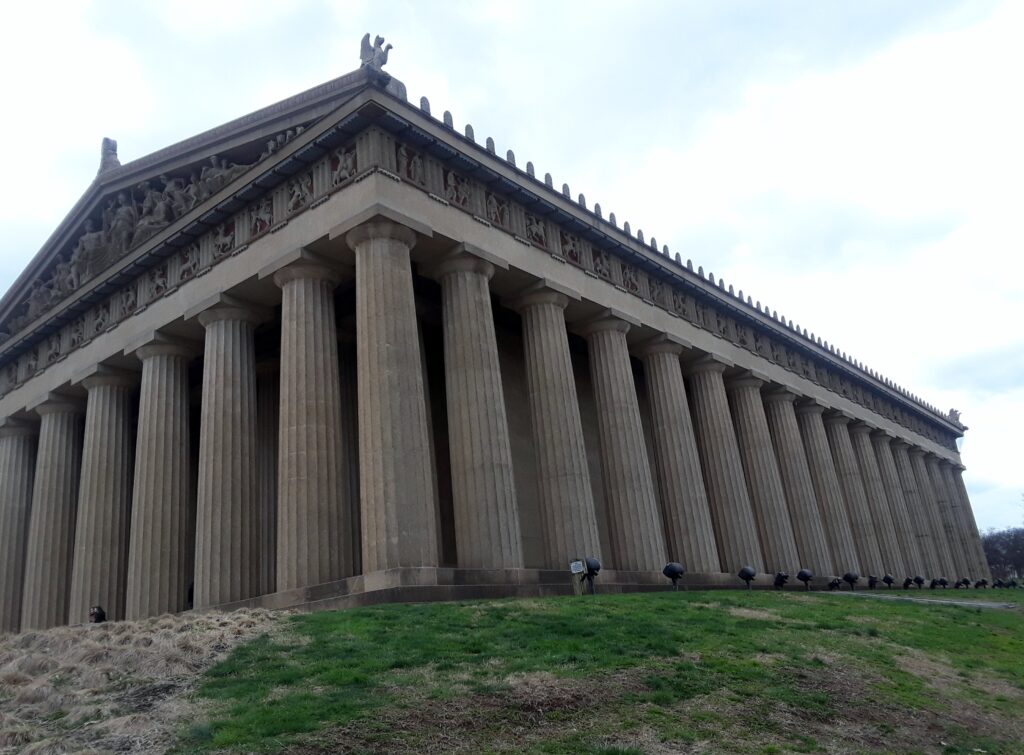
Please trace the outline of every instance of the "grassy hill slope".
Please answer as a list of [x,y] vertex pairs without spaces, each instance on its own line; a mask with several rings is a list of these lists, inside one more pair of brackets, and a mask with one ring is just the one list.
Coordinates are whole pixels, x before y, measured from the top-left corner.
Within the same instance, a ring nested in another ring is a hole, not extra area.
[[[797,590],[785,592],[689,592],[418,605],[397,605],[291,617],[260,638],[239,647],[207,673],[197,692],[210,715],[185,731],[178,751],[413,752],[661,753],[666,752],[1024,752],[1024,611],[905,603]],[[1001,591],[984,597],[1020,601],[1020,593]],[[947,590],[940,597],[969,599],[976,593]]]

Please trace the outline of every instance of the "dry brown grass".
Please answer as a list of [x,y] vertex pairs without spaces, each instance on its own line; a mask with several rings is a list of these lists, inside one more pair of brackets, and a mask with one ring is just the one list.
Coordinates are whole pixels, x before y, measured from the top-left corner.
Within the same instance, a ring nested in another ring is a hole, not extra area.
[[198,704],[186,699],[202,671],[224,657],[233,647],[269,630],[280,615],[263,610],[243,610],[227,613],[169,615],[135,622],[109,622],[26,632],[18,635],[0,635],[0,753],[62,753],[110,752],[163,753],[180,725],[196,716]]

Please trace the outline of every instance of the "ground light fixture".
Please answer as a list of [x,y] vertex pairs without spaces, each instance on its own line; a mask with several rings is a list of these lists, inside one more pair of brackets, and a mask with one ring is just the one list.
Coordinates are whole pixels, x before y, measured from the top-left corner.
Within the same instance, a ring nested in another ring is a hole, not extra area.
[[783,590],[785,586],[789,579],[789,576],[787,572],[779,571],[781,572],[777,572],[774,578],[773,585],[776,590]]
[[672,581],[673,590],[679,591],[678,581],[685,573],[685,568],[681,563],[675,562],[669,562],[663,569],[663,575]]
[[811,583],[813,579],[813,574],[810,570],[806,569],[801,569],[797,575],[797,579],[803,583],[804,583],[806,591],[811,589]]
[[736,575],[744,581],[748,590],[750,589],[750,583],[756,578],[756,571],[753,567],[747,566],[743,566]]
[[888,589],[892,589],[892,586],[894,582],[894,577],[890,574],[886,573],[883,577],[881,581],[886,585]]
[[850,587],[851,591],[855,590],[855,586],[860,578],[859,574],[855,572],[848,572],[843,575],[842,580],[847,583]]

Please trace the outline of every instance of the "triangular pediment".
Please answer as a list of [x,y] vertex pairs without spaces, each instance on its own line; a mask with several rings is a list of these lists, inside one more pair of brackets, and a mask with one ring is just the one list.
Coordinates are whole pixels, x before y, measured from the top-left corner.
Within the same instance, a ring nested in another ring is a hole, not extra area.
[[[0,350],[7,352],[17,344],[19,334],[104,277],[121,263],[160,239],[169,229],[186,226],[191,216],[208,216],[222,194],[244,177],[287,157],[306,131],[372,86],[393,89],[401,84],[364,68],[120,166],[105,141],[101,171],[0,302]],[[178,234],[175,247],[189,243]]]

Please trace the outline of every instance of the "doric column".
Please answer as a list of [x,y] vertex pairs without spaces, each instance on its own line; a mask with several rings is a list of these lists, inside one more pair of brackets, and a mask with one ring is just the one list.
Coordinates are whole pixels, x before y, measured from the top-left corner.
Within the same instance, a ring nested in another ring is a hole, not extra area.
[[278,465],[280,384],[280,363],[276,360],[258,363],[256,367],[257,383],[256,445],[257,465],[257,489],[259,517],[259,584],[258,595],[276,592],[277,522]]
[[238,302],[225,301],[201,312],[197,318],[205,329],[195,540],[195,574],[194,607],[201,608],[242,600],[257,594],[259,589],[259,509],[256,437],[257,407],[254,326],[265,317],[263,312]]
[[439,562],[436,506],[431,463],[431,446],[413,290],[410,251],[417,241],[413,230],[388,221],[366,223],[347,233],[346,239],[356,256],[357,357],[359,408],[359,440],[363,571],[368,572],[398,567],[437,566]]
[[952,494],[956,494],[961,503],[961,512],[963,517],[965,530],[969,538],[976,572],[971,575],[974,579],[986,578],[991,582],[992,576],[982,544],[974,515],[962,474],[964,468],[950,464],[947,468],[950,480]]
[[772,390],[763,396],[765,413],[778,464],[800,560],[800,566],[811,569],[817,576],[835,575],[837,571],[829,547],[795,413],[794,406],[795,394],[787,390]]
[[817,500],[819,504],[824,528],[834,564],[834,574],[840,575],[852,569],[860,570],[860,562],[836,469],[830,449],[822,417],[824,407],[814,402],[801,402],[795,409],[801,438]]
[[35,408],[41,420],[27,544],[21,618],[21,629],[43,629],[67,623],[70,581],[75,535],[76,515],[82,451],[82,406],[76,401],[54,397]]
[[746,565],[764,572],[765,564],[753,511],[746,485],[742,463],[725,390],[723,375],[726,366],[706,355],[690,365],[688,371],[692,415],[697,443],[713,518],[721,563],[724,570],[734,572]]
[[869,437],[873,428],[859,421],[850,427],[850,435],[854,451],[860,471],[874,532],[881,552],[883,572],[893,575],[906,575],[908,569],[899,546],[886,492],[883,484],[875,452]]
[[918,571],[913,575],[909,574],[906,576],[939,576],[942,570],[936,544],[928,523],[924,503],[909,453],[910,447],[905,441],[898,439],[891,444],[892,451],[912,530],[916,538],[921,561],[916,567]]
[[[350,549],[354,502],[350,500],[342,448],[338,352],[333,291],[341,279],[336,270],[316,260],[304,258],[274,273],[274,281],[282,290],[278,472],[276,589],[281,591],[338,580],[354,574],[354,555]],[[368,296],[359,290],[363,305]]]
[[35,468],[38,425],[6,418],[0,425],[0,633],[20,631],[24,576],[25,554],[30,515]]
[[860,572],[864,576],[884,573],[884,564],[870,512],[859,466],[852,445],[848,428],[849,418],[842,415],[832,415],[825,418],[824,424],[836,469],[859,558]]
[[680,363],[681,346],[663,338],[644,344],[640,351],[644,361],[646,384],[650,402],[657,472],[662,498],[662,516],[664,521],[669,559],[683,562],[690,573],[713,573],[722,571],[714,530]]
[[927,528],[934,546],[936,560],[933,566],[932,578],[945,577],[955,579],[956,564],[952,556],[942,520],[941,512],[926,465],[924,450],[916,446],[909,449],[910,460],[921,501],[920,519]]
[[188,365],[197,351],[193,344],[159,338],[135,351],[142,365],[135,461],[125,615],[127,619],[137,619],[169,612],[178,612],[187,608],[189,584],[193,566],[195,505],[191,471]]
[[801,566],[788,507],[768,427],[760,391],[763,381],[748,374],[727,381],[726,386],[747,486],[759,533],[766,570],[770,572],[783,571],[796,572]]
[[338,345],[339,357],[339,374],[341,405],[341,435],[345,477],[348,485],[348,495],[353,504],[350,508],[352,519],[350,546],[353,558],[354,574],[362,573],[362,532],[359,501],[360,497],[358,435],[358,400],[357,391],[358,375],[356,361],[356,346],[354,334],[339,333]]
[[522,316],[526,374],[537,464],[537,490],[544,527],[545,568],[564,569],[573,558],[600,557],[600,546],[580,414],[563,312],[569,300],[562,294],[546,288],[527,293],[512,303]]
[[902,577],[920,575],[924,567],[924,560],[920,553],[917,533],[911,519],[895,461],[891,444],[893,438],[882,431],[875,431],[871,436],[882,484],[885,491],[904,568],[903,572],[893,575]]
[[106,368],[101,368],[81,382],[88,392],[70,599],[69,624],[88,622],[90,606],[101,606],[110,620],[124,619],[131,513],[133,434],[133,392],[138,383],[138,374]]
[[458,563],[462,568],[522,568],[523,562],[510,440],[489,286],[494,269],[491,264],[463,250],[445,259],[433,272],[442,287],[445,373],[455,531]]
[[630,325],[622,319],[607,315],[587,323],[581,331],[588,341],[589,361],[597,411],[602,473],[608,510],[608,522],[614,568],[635,571],[658,571],[664,567],[667,555],[663,530],[642,426],[626,337]]
[[961,535],[957,507],[951,498],[948,487],[941,473],[939,457],[928,453],[925,457],[925,465],[932,485],[932,489],[938,509],[937,514],[943,530],[955,572],[952,576],[957,579],[967,576],[971,573],[970,564],[966,557],[966,553]]

